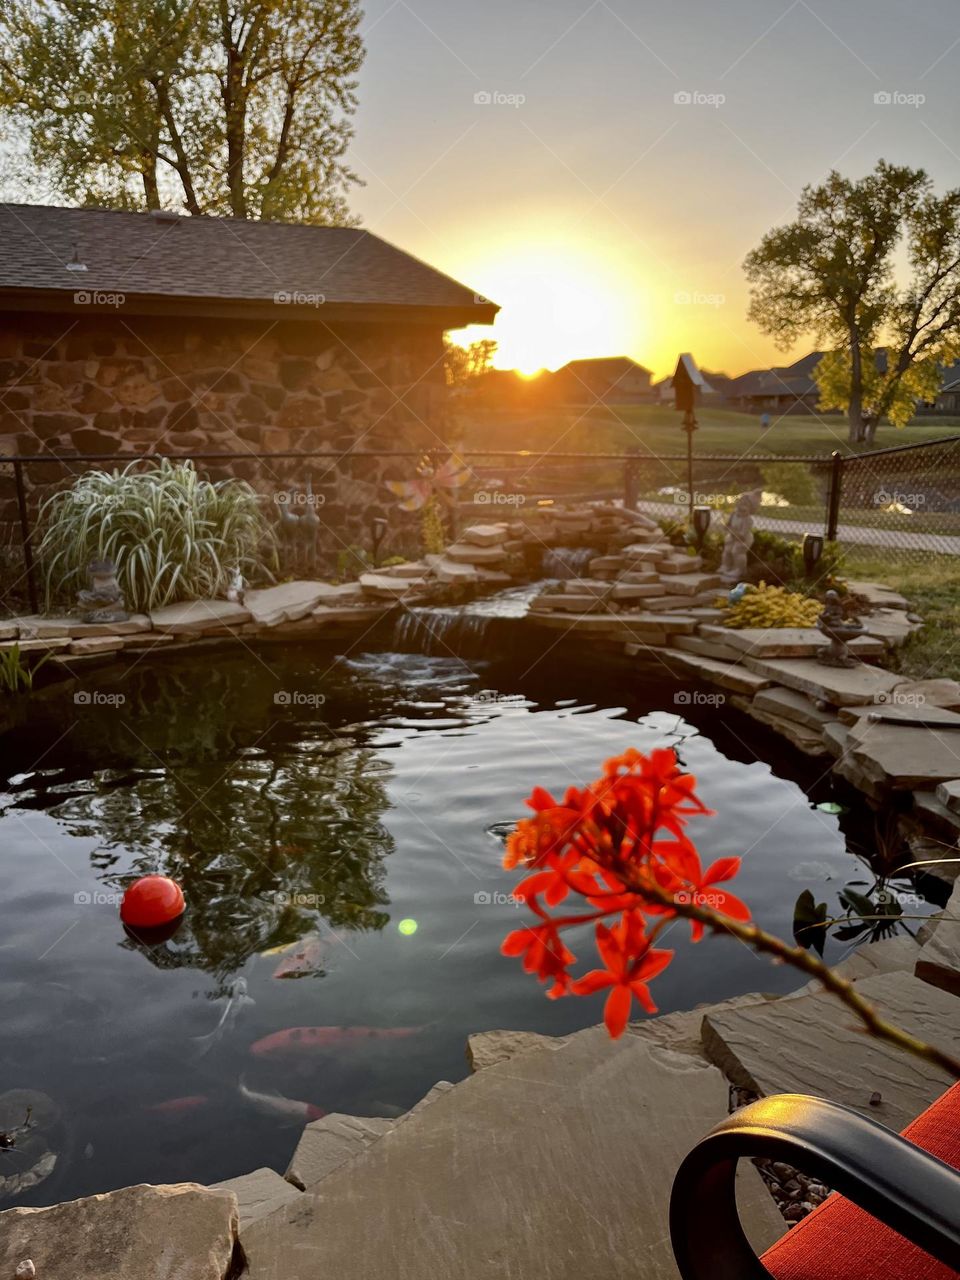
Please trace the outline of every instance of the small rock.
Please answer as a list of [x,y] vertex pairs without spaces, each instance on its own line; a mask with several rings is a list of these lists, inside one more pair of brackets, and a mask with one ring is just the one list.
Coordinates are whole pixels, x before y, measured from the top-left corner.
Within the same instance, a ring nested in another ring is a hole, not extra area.
[[882,1105],[882,1094],[878,1091],[874,1091],[869,1098],[869,1105],[875,1107]]
[[788,1222],[794,1223],[799,1222],[805,1216],[805,1212],[803,1208],[800,1204],[792,1204],[785,1209],[783,1215]]
[[784,1182],[794,1177],[796,1172],[790,1166],[780,1162],[775,1162],[770,1165],[771,1172],[779,1179]]
[[808,1201],[802,1201],[799,1207],[803,1210],[805,1214],[812,1212],[816,1205]]
[[29,1280],[36,1276],[36,1269],[32,1259],[26,1259],[18,1264],[15,1273],[15,1280]]
[[783,1192],[791,1199],[799,1199],[801,1194],[801,1186],[799,1181],[795,1177],[789,1181],[783,1184]]

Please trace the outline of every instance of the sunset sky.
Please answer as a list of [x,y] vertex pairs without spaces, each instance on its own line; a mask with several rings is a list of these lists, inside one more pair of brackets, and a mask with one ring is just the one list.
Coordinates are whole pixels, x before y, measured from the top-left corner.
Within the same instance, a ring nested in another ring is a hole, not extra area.
[[742,259],[768,228],[791,217],[802,185],[821,180],[832,166],[859,177],[881,158],[926,167],[940,189],[960,184],[957,76],[960,30],[956,0],[814,0],[680,0],[671,4],[604,0],[492,0],[481,6],[459,0],[367,0],[364,28],[369,54],[362,74],[353,163],[367,184],[352,197],[365,226],[462,280],[503,307],[496,324],[455,336],[498,338],[500,367],[554,368],[573,357],[629,353],[659,375],[672,371],[678,350],[692,350],[702,367],[735,373],[801,356],[803,345],[785,357],[747,321]]

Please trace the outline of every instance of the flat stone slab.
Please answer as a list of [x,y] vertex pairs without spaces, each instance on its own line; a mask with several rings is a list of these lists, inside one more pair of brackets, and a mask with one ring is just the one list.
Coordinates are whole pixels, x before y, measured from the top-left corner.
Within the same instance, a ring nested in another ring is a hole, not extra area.
[[736,693],[753,694],[767,687],[770,681],[740,666],[680,650],[674,653],[675,660],[684,668],[693,672],[705,680]]
[[960,779],[943,782],[938,785],[936,792],[937,799],[951,811],[960,815]]
[[695,596],[719,587],[722,581],[718,575],[703,573],[682,571],[675,574],[668,575],[661,579],[661,588],[667,595]]
[[602,614],[578,614],[552,615],[548,612],[538,613],[532,611],[525,616],[533,623],[567,630],[606,633],[622,638],[637,637],[642,638],[647,635],[663,635],[670,631],[690,633],[696,628],[694,620],[686,616],[678,615],[638,613]]
[[306,1125],[284,1176],[289,1184],[302,1190],[313,1187],[390,1131],[395,1121],[374,1117],[366,1118],[336,1113],[332,1113]]
[[364,573],[360,575],[359,582],[365,595],[377,598],[397,598],[427,586],[427,580],[423,578],[410,578],[392,577],[386,574]]
[[478,575],[472,564],[460,563],[441,557],[433,566],[433,571],[441,582],[453,584],[458,583],[470,583],[478,581]]
[[273,626],[283,622],[295,621],[307,616],[323,601],[329,598],[331,588],[329,584],[310,581],[293,581],[263,589],[249,590],[245,593],[244,606],[249,612],[253,621],[264,626]]
[[575,595],[592,595],[615,601],[638,599],[659,594],[661,589],[657,580],[645,583],[593,581],[589,580],[576,579],[564,582],[564,592]]
[[[700,634],[707,638],[728,644],[742,652],[758,658],[815,657],[825,649],[829,642],[817,628],[746,628],[740,629],[707,625],[701,628]],[[860,657],[883,655],[884,647],[882,642],[869,637],[857,637],[850,645],[851,652]]]
[[0,1276],[13,1278],[18,1264],[26,1258],[33,1260],[38,1280],[223,1280],[231,1271],[239,1226],[236,1197],[191,1183],[156,1186],[140,1185],[43,1208],[16,1208],[0,1213]]
[[165,606],[151,612],[149,616],[153,628],[159,632],[180,635],[198,634],[219,628],[235,628],[252,620],[252,615],[246,607],[228,601],[218,600],[200,600]]
[[947,709],[960,710],[960,683],[950,678],[932,678],[914,681],[902,681],[896,686],[894,701],[902,705],[913,705],[927,708],[935,706]]
[[950,898],[938,922],[931,938],[926,942],[917,958],[914,970],[916,977],[954,996],[960,996],[960,879],[955,884]]
[[[111,623],[88,623],[72,617],[50,618],[31,616],[16,619],[16,627],[11,634],[19,634],[22,639],[69,637],[75,639],[106,636],[123,636],[151,631],[151,623],[149,617],[143,614],[132,614],[127,621]],[[0,638],[6,638],[5,627],[0,632]]]
[[[476,1073],[321,1183],[320,1192],[255,1224],[244,1236],[252,1280],[316,1280],[319,1275],[345,1280],[409,1280],[418,1276],[448,1280],[503,1280],[507,1276],[555,1280],[602,1275],[609,1280],[665,1280],[676,1275],[667,1229],[670,1185],[679,1163],[698,1138],[727,1113],[728,1088],[719,1071],[693,1058],[629,1036],[613,1044],[603,1030],[581,1033],[560,1049],[537,1048]],[[748,1235],[760,1249],[783,1233],[783,1223],[750,1166],[745,1169],[742,1210]],[[630,1187],[627,1205],[618,1188]]]
[[460,535],[462,542],[482,547],[495,546],[505,541],[508,535],[508,527],[504,524],[477,524],[465,528]]
[[744,663],[755,673],[769,678],[771,682],[781,684],[837,706],[860,705],[877,702],[879,695],[889,692],[902,680],[899,676],[881,669],[863,665],[853,668],[836,668],[824,665],[812,659],[761,659],[746,653]]
[[[624,547],[622,551],[623,559],[630,562],[650,563],[655,564],[663,560],[670,550],[667,545],[652,543],[636,543]],[[593,563],[591,561],[591,572]]]
[[960,713],[932,705],[920,705],[906,704],[896,701],[896,689],[890,695],[881,695],[882,700],[874,705],[838,708],[839,719],[844,723],[851,726],[861,723],[882,723],[894,725],[925,726],[936,729],[942,727],[960,727]]
[[817,757],[831,754],[823,741],[822,729],[812,729],[758,706],[755,699],[751,700],[735,696],[734,704],[742,709],[756,721],[770,728],[806,754]]
[[759,711],[764,711],[795,723],[821,734],[824,726],[836,718],[832,711],[819,708],[810,697],[795,690],[774,686],[758,692],[754,699],[754,706]]
[[431,571],[430,566],[423,561],[406,561],[401,563],[381,566],[376,572],[392,577],[407,578],[428,577]]
[[690,636],[678,636],[675,643],[675,647],[690,653],[714,659],[718,661],[737,663],[743,655],[735,649],[709,639],[704,639],[700,634]]
[[117,652],[123,647],[120,637],[103,636],[92,636],[71,641],[68,653],[72,656],[90,656],[107,653]]
[[[928,1106],[954,1081],[945,1071],[860,1031],[853,1015],[834,996],[819,992],[709,1015],[704,1020],[704,1044],[708,1055],[735,1083],[767,1095],[785,1092],[815,1094],[849,1106],[899,1131]],[[960,1053],[960,1007],[955,998],[906,972],[881,973],[858,981],[857,988],[890,1022],[954,1054]],[[880,1104],[872,1107],[869,1100],[876,1091],[882,1096]]]
[[858,763],[864,765],[873,777],[881,779],[895,789],[935,789],[938,783],[955,779],[960,771],[960,729],[943,727],[917,727],[880,721],[876,722],[862,716],[858,723],[849,729],[848,749]]
[[867,599],[871,605],[886,608],[909,609],[908,602],[904,597],[885,584],[859,580],[851,580],[847,579],[846,584],[849,591]]
[[560,1048],[566,1043],[565,1039],[531,1032],[504,1030],[495,1030],[469,1035],[467,1042],[467,1058],[473,1073],[537,1048]]
[[885,608],[876,610],[860,619],[866,630],[866,634],[880,639],[890,648],[903,644],[913,632],[922,626],[922,622],[912,622],[902,608]]
[[298,1199],[302,1192],[273,1169],[265,1167],[245,1175],[211,1185],[211,1190],[232,1192],[237,1198],[241,1231],[263,1217]]
[[467,543],[455,543],[447,547],[445,553],[446,558],[455,562],[480,565],[495,564],[502,562],[506,558],[506,554],[499,546],[479,546]]

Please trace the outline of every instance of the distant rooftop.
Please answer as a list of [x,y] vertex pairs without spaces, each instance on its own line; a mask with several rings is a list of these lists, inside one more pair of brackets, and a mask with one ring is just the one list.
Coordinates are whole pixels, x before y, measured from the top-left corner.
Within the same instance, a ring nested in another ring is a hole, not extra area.
[[127,310],[216,316],[261,314],[304,319],[322,318],[415,319],[451,326],[493,322],[497,306],[431,266],[362,229],[92,209],[0,204],[0,307],[30,310],[55,310],[73,303],[74,292],[123,293]]

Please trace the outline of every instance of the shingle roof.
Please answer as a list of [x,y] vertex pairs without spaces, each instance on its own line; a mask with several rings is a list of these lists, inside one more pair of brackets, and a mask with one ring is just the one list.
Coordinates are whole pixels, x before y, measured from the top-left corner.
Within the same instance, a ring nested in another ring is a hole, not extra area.
[[614,380],[621,378],[629,373],[639,372],[649,375],[650,371],[628,356],[614,356],[610,357],[584,358],[572,360],[556,372],[561,373],[567,371],[579,373],[597,373]]
[[[17,294],[22,305],[50,305],[58,294],[100,290],[163,303],[168,312],[181,302],[183,312],[223,314],[222,303],[240,311],[277,304],[277,295],[288,295],[290,312],[315,312],[318,296],[337,308],[412,308],[464,314],[456,323],[490,323],[497,307],[456,281],[363,229],[126,212],[96,209],[4,204],[0,205],[0,296]],[[74,260],[87,270],[67,269]]]

